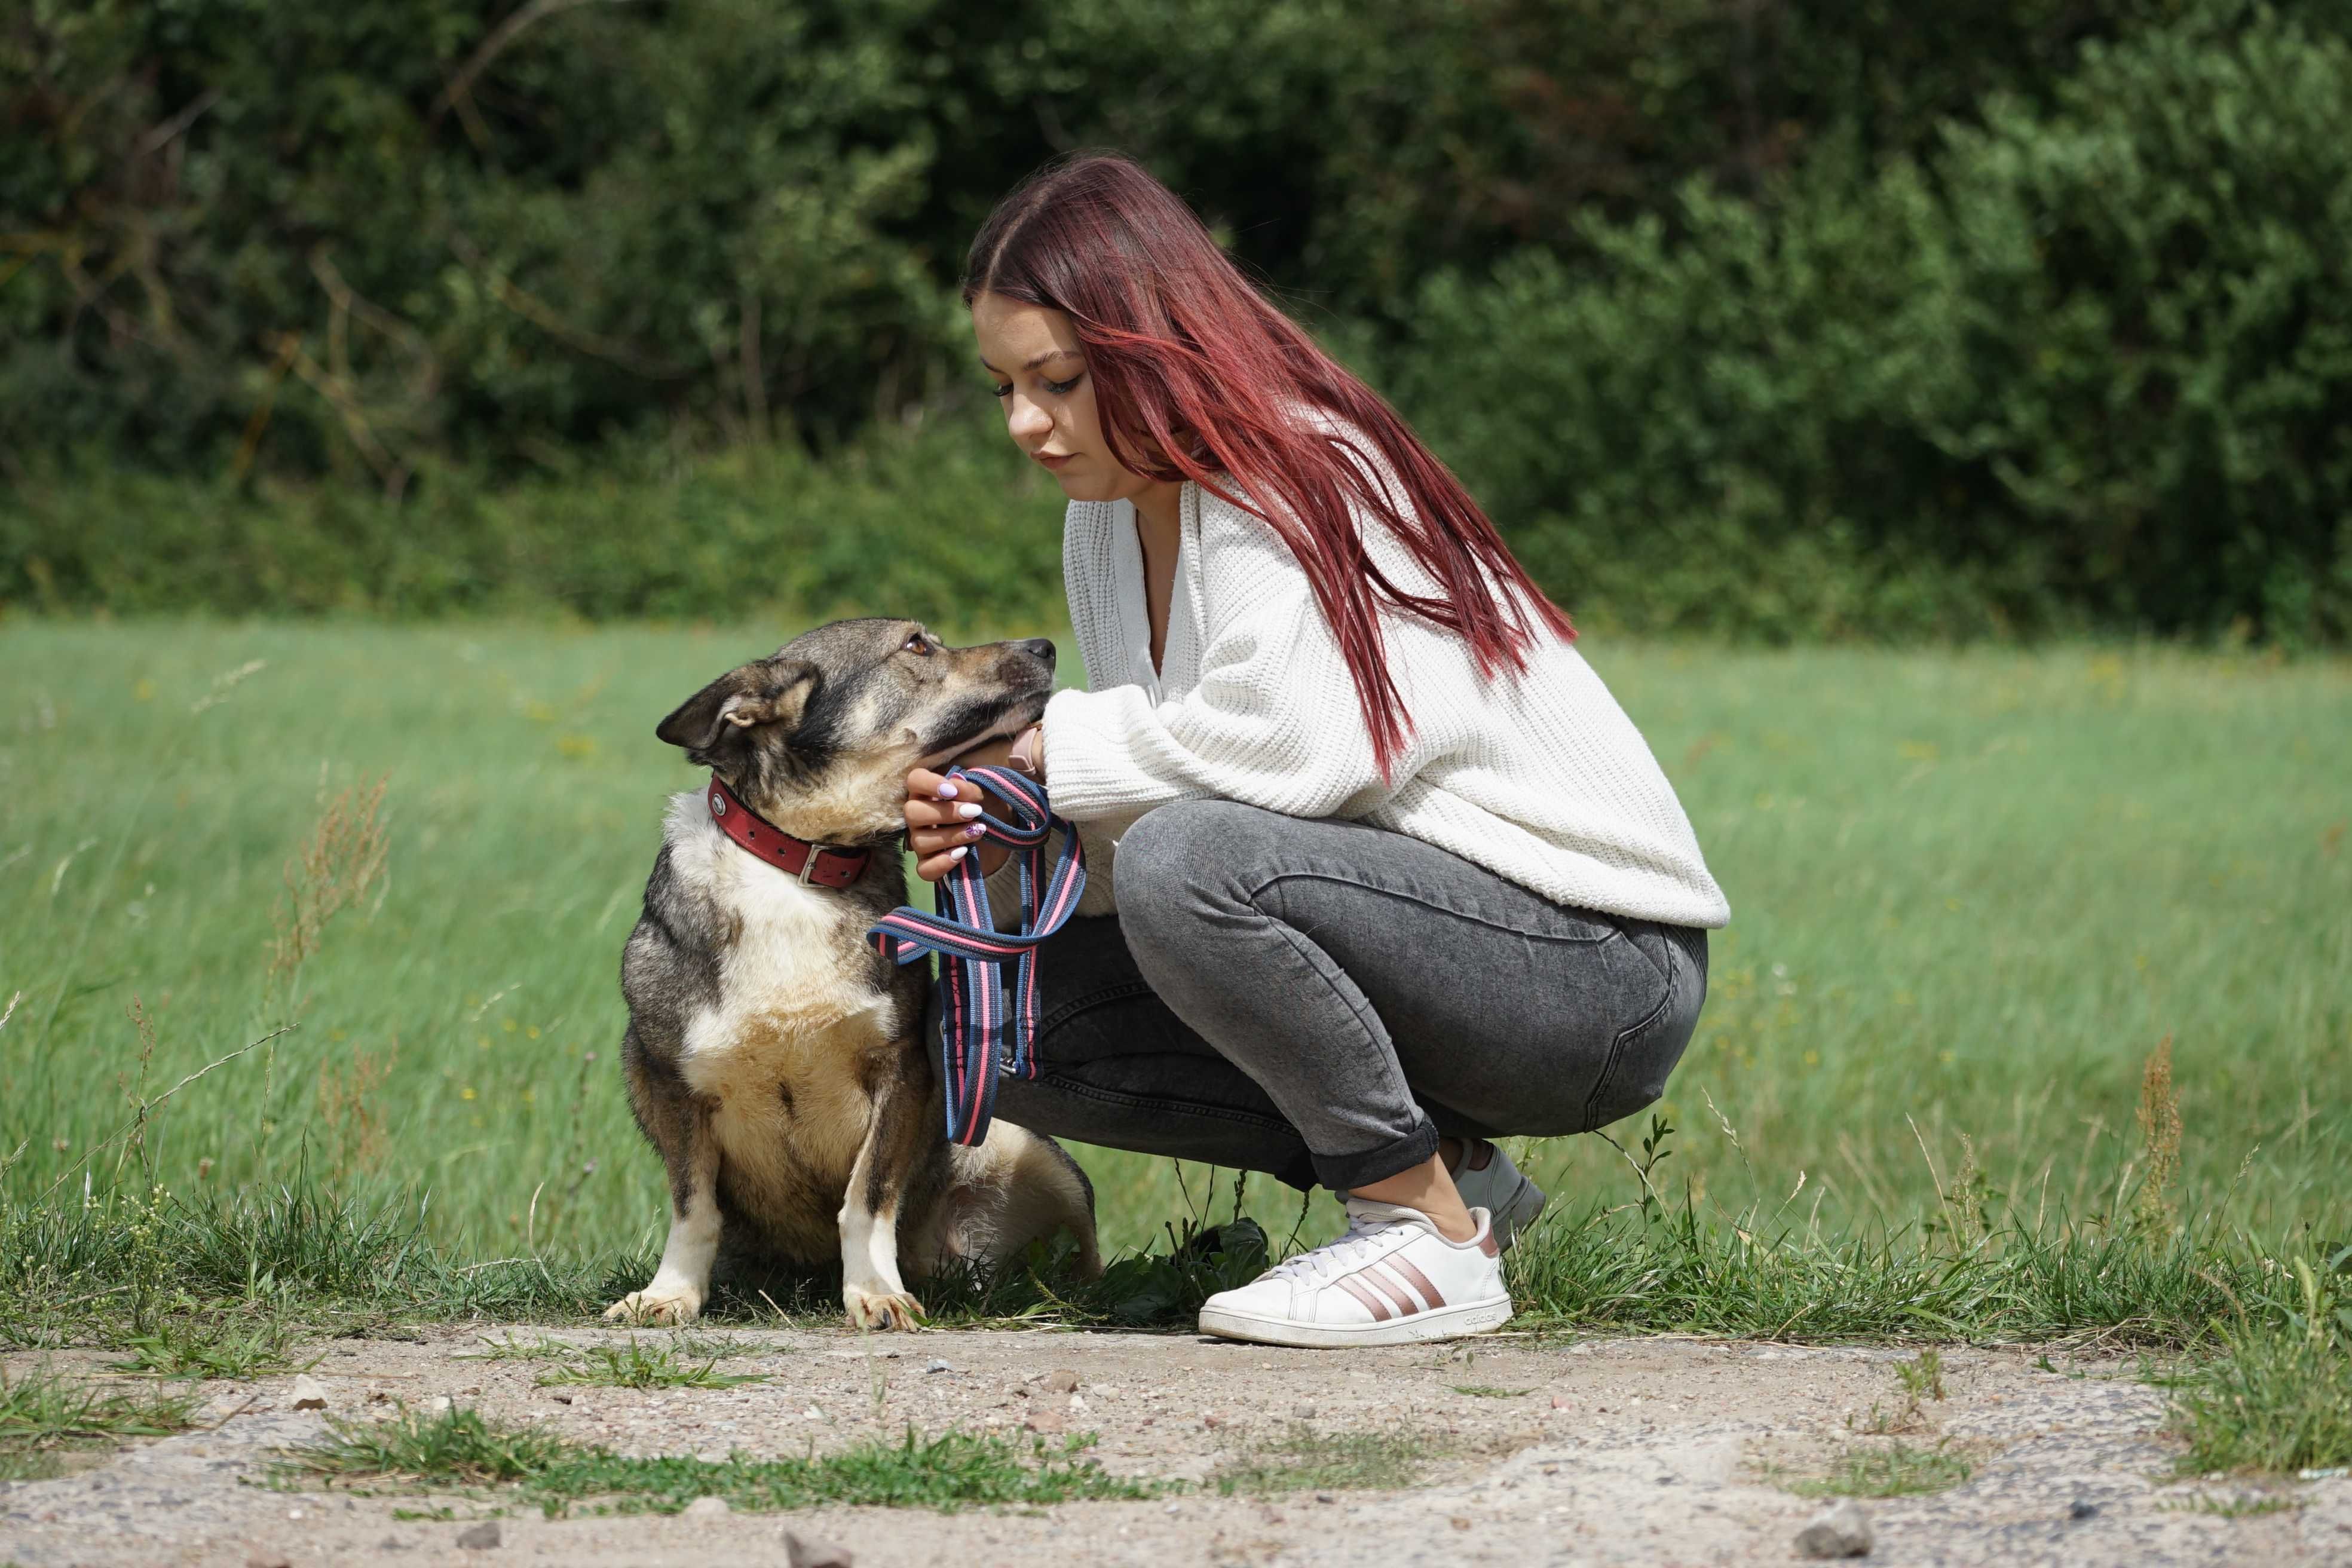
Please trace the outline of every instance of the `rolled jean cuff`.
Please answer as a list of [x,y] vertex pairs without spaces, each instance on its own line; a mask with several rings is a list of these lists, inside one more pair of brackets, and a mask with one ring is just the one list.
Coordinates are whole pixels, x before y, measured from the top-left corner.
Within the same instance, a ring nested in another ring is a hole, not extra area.
[[1358,1186],[1381,1182],[1426,1162],[1439,1151],[1440,1133],[1433,1121],[1423,1115],[1412,1132],[1402,1138],[1370,1151],[1340,1156],[1311,1155],[1317,1177],[1325,1186],[1337,1190],[1350,1190]]

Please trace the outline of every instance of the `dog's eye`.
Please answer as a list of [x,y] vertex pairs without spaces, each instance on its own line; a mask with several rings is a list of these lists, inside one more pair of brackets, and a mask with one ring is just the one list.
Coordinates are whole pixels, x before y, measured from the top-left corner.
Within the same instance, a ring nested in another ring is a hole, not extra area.
[[930,654],[931,648],[926,637],[921,634],[918,633],[909,636],[903,647],[903,650],[927,657]]

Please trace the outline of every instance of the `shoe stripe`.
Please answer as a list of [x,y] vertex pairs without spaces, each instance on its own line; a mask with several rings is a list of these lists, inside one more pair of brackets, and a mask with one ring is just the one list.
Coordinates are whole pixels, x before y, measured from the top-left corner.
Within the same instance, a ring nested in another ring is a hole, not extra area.
[[1490,1217],[1478,1238],[1478,1245],[1481,1251],[1490,1258],[1498,1257],[1501,1249],[1495,1234]]
[[1394,1315],[1381,1300],[1350,1276],[1342,1276],[1336,1282],[1338,1287],[1347,1291],[1371,1312],[1375,1322],[1386,1321]]
[[1387,1267],[1394,1270],[1423,1297],[1430,1309],[1443,1308],[1447,1302],[1437,1289],[1422,1271],[1408,1259],[1401,1256],[1395,1256],[1383,1260]]
[[1355,1278],[1366,1282],[1393,1301],[1401,1316],[1410,1316],[1423,1310],[1421,1302],[1401,1285],[1391,1281],[1380,1269],[1377,1262],[1359,1271]]

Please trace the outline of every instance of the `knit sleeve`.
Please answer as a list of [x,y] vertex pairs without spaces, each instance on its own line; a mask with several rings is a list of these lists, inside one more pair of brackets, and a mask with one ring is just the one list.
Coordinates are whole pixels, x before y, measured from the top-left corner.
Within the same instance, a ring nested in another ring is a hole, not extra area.
[[[1055,694],[1045,716],[1045,773],[1056,811],[1075,820],[1136,813],[1178,798],[1228,798],[1302,817],[1360,816],[1393,793],[1379,773],[1349,668],[1297,560],[1263,519],[1204,494],[1199,502],[1205,638],[1197,686],[1182,696],[1154,704],[1139,685]],[[1400,785],[1452,731],[1443,703],[1414,701],[1412,653],[1423,636],[1394,616],[1382,617],[1391,669],[1407,700],[1414,729],[1393,763],[1391,779]]]

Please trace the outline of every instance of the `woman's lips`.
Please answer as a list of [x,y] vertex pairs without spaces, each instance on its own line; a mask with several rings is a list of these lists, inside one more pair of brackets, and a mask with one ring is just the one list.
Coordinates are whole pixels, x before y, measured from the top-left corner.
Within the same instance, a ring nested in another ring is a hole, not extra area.
[[1033,455],[1034,459],[1050,469],[1058,469],[1068,463],[1075,455],[1051,455],[1037,453]]

